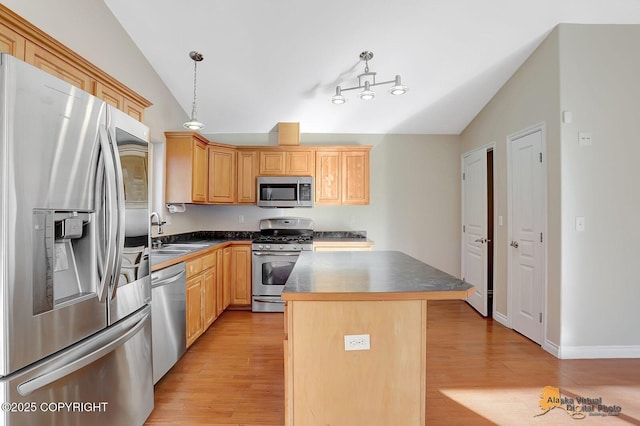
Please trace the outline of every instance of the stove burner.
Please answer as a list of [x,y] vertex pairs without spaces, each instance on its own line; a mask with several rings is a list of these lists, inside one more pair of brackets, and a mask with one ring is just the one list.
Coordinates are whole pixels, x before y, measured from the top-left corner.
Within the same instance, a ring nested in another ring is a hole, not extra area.
[[277,236],[273,235],[264,235],[266,236],[261,236],[253,240],[254,243],[278,243],[282,244],[303,243],[309,243],[313,240],[312,236],[306,235],[281,235]]

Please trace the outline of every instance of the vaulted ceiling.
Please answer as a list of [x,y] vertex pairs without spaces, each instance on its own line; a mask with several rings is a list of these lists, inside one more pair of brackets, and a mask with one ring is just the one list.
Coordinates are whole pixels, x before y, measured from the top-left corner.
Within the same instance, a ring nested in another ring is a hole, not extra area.
[[[613,24],[640,24],[640,0],[423,0],[371,1],[327,0],[321,1],[299,0],[104,0],[108,6],[168,87],[187,114],[191,114],[194,63],[188,53],[194,49],[205,56],[198,66],[197,99],[198,119],[206,124],[203,133],[263,133],[271,131],[278,121],[298,121],[303,133],[354,133],[459,134],[558,23]],[[358,55],[367,49],[375,54],[369,65],[379,81],[392,80],[397,73],[410,90],[404,96],[390,96],[387,85],[375,87],[376,99],[369,101],[359,100],[358,91],[344,92],[349,101],[342,105],[333,105],[330,100],[337,84],[346,87],[357,86],[357,77],[365,68]]]

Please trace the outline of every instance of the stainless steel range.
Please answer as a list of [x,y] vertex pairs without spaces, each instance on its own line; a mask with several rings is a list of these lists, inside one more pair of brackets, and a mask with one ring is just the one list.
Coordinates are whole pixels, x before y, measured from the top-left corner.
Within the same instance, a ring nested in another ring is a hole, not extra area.
[[301,251],[313,251],[313,221],[307,218],[289,217],[264,219],[260,221],[260,236],[252,241],[252,312],[284,312],[284,305],[281,296],[284,286],[298,258]]

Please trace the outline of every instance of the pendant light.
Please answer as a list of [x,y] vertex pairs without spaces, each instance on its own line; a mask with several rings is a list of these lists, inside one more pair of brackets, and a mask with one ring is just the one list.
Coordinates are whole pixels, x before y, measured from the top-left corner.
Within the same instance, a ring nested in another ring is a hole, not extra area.
[[376,94],[372,89],[372,87],[382,85],[393,84],[389,91],[390,94],[395,95],[400,95],[404,94],[408,91],[407,87],[401,84],[401,79],[400,75],[396,75],[394,80],[380,82],[376,82],[376,72],[370,71],[368,61],[372,59],[374,55],[372,51],[364,51],[359,55],[359,59],[365,62],[365,66],[364,73],[358,75],[358,85],[353,87],[343,88],[340,86],[336,86],[336,93],[331,99],[332,103],[337,104],[344,104],[347,100],[342,94],[342,92],[352,90],[363,89],[359,95],[360,99],[365,100],[370,100],[374,99]]
[[197,106],[196,102],[197,96],[197,63],[202,61],[204,59],[202,54],[195,51],[190,51],[189,56],[194,62],[194,68],[193,91],[193,99],[191,116],[190,120],[183,124],[184,127],[190,130],[199,130],[204,128],[205,126],[203,123],[197,120]]

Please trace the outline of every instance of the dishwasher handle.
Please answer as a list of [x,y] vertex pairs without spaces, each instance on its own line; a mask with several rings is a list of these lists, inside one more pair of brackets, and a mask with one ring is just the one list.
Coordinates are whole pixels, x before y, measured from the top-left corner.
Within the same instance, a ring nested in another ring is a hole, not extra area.
[[177,281],[183,277],[181,276],[186,276],[186,271],[183,270],[177,274],[158,280],[154,282],[153,278],[152,277],[151,288],[156,288],[164,286],[172,283]]

